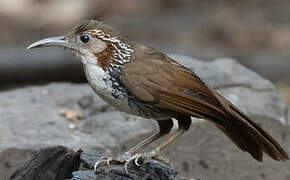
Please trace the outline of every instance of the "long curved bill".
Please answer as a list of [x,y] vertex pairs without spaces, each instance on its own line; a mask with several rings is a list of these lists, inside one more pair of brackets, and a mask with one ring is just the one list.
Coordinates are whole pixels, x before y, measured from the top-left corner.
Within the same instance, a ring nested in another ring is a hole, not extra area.
[[66,41],[64,36],[56,36],[58,37],[53,37],[40,40],[36,42],[35,42],[29,46],[28,45],[27,49],[31,49],[36,48],[47,46],[58,46],[67,48],[71,48],[72,49],[73,47],[68,41],[67,39]]

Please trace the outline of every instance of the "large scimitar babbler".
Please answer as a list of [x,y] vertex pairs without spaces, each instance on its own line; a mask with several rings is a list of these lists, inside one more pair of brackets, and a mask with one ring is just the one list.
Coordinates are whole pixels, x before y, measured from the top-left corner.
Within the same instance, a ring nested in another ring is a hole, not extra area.
[[[108,158],[107,162],[124,162],[126,171],[128,163],[133,160],[137,163],[138,158],[146,156],[157,157],[158,153],[166,147],[171,142],[190,128],[191,122],[191,116],[204,119],[213,123],[242,150],[247,152],[255,159],[259,161],[263,161],[263,153],[265,153],[275,160],[279,161],[288,159],[288,155],[274,138],[231,103],[214,90],[208,87],[196,74],[156,49],[133,42],[127,39],[118,33],[109,26],[95,20],[87,20],[79,23],[71,32],[64,36],[54,37],[41,40],[34,43],[28,47],[28,49],[46,46],[58,46],[70,49],[80,57],[89,83],[95,92],[107,102],[121,111],[146,118],[157,120],[160,130],[131,149],[119,158],[113,159]],[[179,128],[174,132],[151,152],[142,154],[137,154],[141,149],[150,143],[169,133],[173,125],[172,117],[178,121]],[[96,169],[100,162],[96,162]]]

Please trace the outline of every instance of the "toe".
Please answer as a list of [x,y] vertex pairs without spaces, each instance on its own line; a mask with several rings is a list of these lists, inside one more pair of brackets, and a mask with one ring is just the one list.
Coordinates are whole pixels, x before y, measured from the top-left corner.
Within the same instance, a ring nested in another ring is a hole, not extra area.
[[134,163],[138,166],[140,166],[139,162],[138,162],[140,158],[141,157],[137,157],[134,161]]
[[173,166],[169,161],[169,159],[159,156],[155,156],[151,158],[162,163],[170,167],[171,168],[173,168]]
[[107,166],[108,166],[112,165],[109,163],[113,160],[112,157],[108,157],[106,161]]

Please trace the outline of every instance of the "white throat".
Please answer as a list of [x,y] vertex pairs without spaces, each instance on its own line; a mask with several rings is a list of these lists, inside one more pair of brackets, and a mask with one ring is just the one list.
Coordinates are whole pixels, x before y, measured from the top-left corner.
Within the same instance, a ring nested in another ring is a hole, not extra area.
[[85,64],[89,64],[96,65],[97,63],[97,57],[94,56],[90,53],[86,53],[86,55],[79,55],[82,63],[85,65]]

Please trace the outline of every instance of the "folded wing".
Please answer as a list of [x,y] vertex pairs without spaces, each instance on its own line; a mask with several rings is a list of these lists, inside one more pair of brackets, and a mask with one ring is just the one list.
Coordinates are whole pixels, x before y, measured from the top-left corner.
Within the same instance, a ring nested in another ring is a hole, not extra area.
[[205,83],[197,76],[193,72],[179,64],[162,53],[151,51],[143,58],[137,58],[125,66],[123,73],[120,79],[126,85],[127,89],[141,101],[153,104],[157,107],[200,118],[207,120],[214,123],[221,130],[241,149],[250,153],[257,161],[262,161],[264,152],[277,161],[288,159],[288,155],[274,138],[261,128],[261,127],[251,120],[236,107],[220,95],[215,91],[207,87]]

